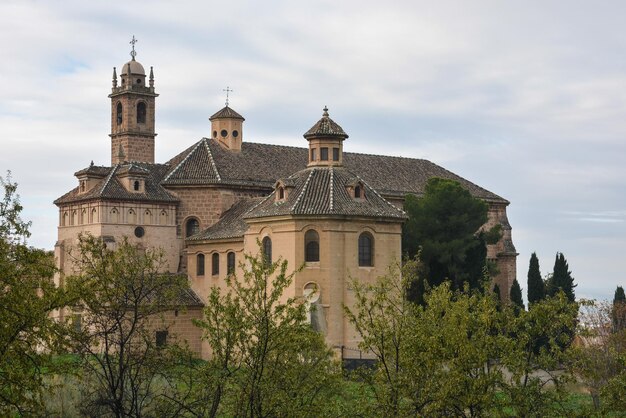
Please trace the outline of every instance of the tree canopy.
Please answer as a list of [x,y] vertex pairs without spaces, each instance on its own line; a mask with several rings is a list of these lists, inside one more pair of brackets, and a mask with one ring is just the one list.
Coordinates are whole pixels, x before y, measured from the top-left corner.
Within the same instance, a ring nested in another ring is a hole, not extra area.
[[55,271],[53,255],[48,252],[30,247],[25,242],[30,235],[29,230],[30,223],[22,220],[20,216],[22,210],[17,193],[17,186],[8,175],[6,179],[0,178],[0,185],[3,190],[3,196],[0,202],[0,415],[11,415],[16,412],[28,415],[39,408],[39,396],[43,387],[42,375],[48,365],[48,355],[61,341],[62,324],[55,321],[51,314],[56,309],[64,305],[66,301],[65,292],[56,288],[53,281]]
[[563,253],[557,253],[556,255],[553,274],[548,283],[548,294],[553,297],[560,290],[564,292],[570,302],[575,302],[575,297],[574,288],[577,286],[574,281]]
[[422,197],[406,195],[404,206],[408,219],[403,226],[402,243],[404,254],[412,257],[419,253],[424,265],[425,275],[430,286],[436,286],[449,279],[454,289],[462,289],[467,282],[471,288],[481,288],[486,262],[486,244],[496,243],[500,236],[500,226],[497,225],[487,231],[481,229],[487,221],[488,205],[483,201],[474,197],[456,181],[438,178],[430,178],[426,186],[425,193]]
[[537,256],[535,252],[532,252],[529,264],[528,277],[527,286],[528,284],[528,291],[527,293],[529,306],[534,303],[538,302],[544,299],[546,295],[545,287],[543,279],[540,272],[539,261]]

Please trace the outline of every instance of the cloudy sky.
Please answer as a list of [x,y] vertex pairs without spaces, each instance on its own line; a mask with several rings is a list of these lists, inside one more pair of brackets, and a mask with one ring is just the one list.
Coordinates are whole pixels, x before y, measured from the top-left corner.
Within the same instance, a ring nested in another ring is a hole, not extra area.
[[306,146],[302,134],[320,117],[322,106],[329,105],[331,117],[351,135],[344,147],[349,151],[426,158],[512,201],[508,211],[518,252],[518,278],[525,289],[528,261],[533,250],[539,255],[542,275],[551,272],[557,250],[564,253],[578,285],[577,296],[610,299],[617,285],[626,285],[626,39],[624,27],[626,4],[622,1],[361,1],[286,1],[240,2],[176,1],[117,2],[1,0],[0,7],[0,172],[11,170],[25,207],[24,217],[33,221],[31,245],[52,249],[56,238],[57,212],[53,200],[78,184],[72,174],[90,163],[110,164],[110,124],[109,101],[112,67],[128,62],[131,36],[137,36],[137,59],[147,68],[154,65],[157,93],[157,161],[164,161],[210,132],[208,117],[224,105],[224,87],[232,87],[231,106],[246,117],[244,141]]

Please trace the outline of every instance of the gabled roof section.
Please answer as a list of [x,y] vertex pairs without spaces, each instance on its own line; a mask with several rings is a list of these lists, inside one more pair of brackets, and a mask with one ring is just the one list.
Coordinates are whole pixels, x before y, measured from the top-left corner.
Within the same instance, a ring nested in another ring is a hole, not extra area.
[[302,136],[307,139],[317,137],[329,137],[348,138],[348,136],[342,128],[342,127],[335,122],[329,117],[328,109],[326,106],[323,110],[324,112],[322,118],[311,128]]
[[92,161],[90,165],[86,168],[80,170],[74,173],[74,176],[79,177],[84,175],[91,177],[105,177],[110,172],[110,167],[99,166],[95,166]]
[[[129,164],[119,164],[112,167],[100,167],[105,175],[91,190],[85,193],[79,194],[79,188],[77,187],[54,201],[55,205],[92,200],[106,200],[147,201],[154,202],[175,203],[179,201],[175,196],[171,194],[160,185],[161,180],[168,171],[170,167],[166,165],[159,164],[135,163]],[[140,193],[134,192],[130,192],[116,179],[119,173],[133,171],[142,173],[145,177],[145,183],[144,192]]]
[[209,146],[209,141],[206,137],[199,141],[169,173],[164,178],[162,184],[166,185],[185,184],[213,184],[221,181],[221,177],[212,156],[211,150]]
[[289,194],[285,200],[275,201],[273,193],[245,215],[247,219],[281,215],[342,216],[358,216],[382,218],[399,221],[405,220],[406,216],[403,211],[397,208],[383,198],[371,187],[364,182],[365,198],[361,199],[355,199],[348,193],[348,185],[358,177],[343,167],[314,167],[300,171],[291,177],[295,184],[294,190]]
[[227,118],[245,120],[243,116],[242,116],[238,113],[228,106],[226,106],[214,114],[208,119],[211,120],[222,118]]
[[[175,169],[186,159],[185,165],[189,165],[185,170],[195,173],[187,178],[183,175],[178,176],[175,184],[208,184],[241,185],[272,189],[278,179],[287,179],[293,174],[306,168],[308,161],[308,148],[243,142],[241,152],[233,152],[223,148],[213,139],[204,138],[199,142],[206,142],[212,159],[187,158],[200,144],[198,142],[167,162]],[[489,201],[508,204],[505,199],[429,161],[420,159],[343,152],[343,166],[356,175],[385,197],[403,197],[407,192],[420,196],[425,192],[425,186],[429,178],[437,177],[456,180],[474,196]],[[169,180],[163,184],[174,184],[174,180]],[[219,173],[219,181],[215,173]]]
[[244,199],[237,202],[227,211],[223,213],[220,219],[213,225],[207,229],[187,239],[188,242],[223,239],[238,238],[243,237],[248,228],[248,224],[244,220],[243,216],[266,198],[254,198]]
[[226,149],[213,139],[205,138],[167,162],[174,167],[164,180],[163,185],[199,185],[214,184],[259,187],[271,189],[278,178],[285,178],[305,167],[308,161],[307,151],[301,148],[243,142],[241,152],[233,152]]

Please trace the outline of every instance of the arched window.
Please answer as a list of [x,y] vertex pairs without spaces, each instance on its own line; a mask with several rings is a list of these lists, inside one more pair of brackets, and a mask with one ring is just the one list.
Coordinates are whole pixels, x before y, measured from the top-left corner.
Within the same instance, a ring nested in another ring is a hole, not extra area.
[[314,230],[310,230],[305,233],[305,262],[319,262],[319,237],[318,233]]
[[123,108],[122,104],[118,102],[116,110],[116,115],[117,124],[120,125],[122,124],[123,120]]
[[160,214],[159,221],[161,225],[167,225],[168,221],[168,215],[167,211],[163,210],[162,210]]
[[205,272],[205,258],[204,254],[198,254],[196,258],[196,275],[199,276],[203,276]]
[[133,183],[133,187],[134,191],[139,191],[140,189],[140,182],[137,180],[136,179]]
[[144,223],[148,224],[152,224],[153,220],[152,218],[152,214],[150,210],[146,210],[144,214]]
[[131,224],[135,224],[137,218],[136,213],[133,209],[129,209],[127,219],[127,223]]
[[365,232],[359,236],[358,243],[358,260],[359,266],[373,266],[373,247],[374,241],[372,236],[369,233]]
[[185,229],[186,233],[185,237],[189,237],[198,233],[200,228],[199,227],[199,222],[198,220],[194,218],[190,218],[186,223],[186,227]]
[[68,224],[68,213],[66,212],[64,212],[62,219],[62,226],[67,226]]
[[97,209],[95,208],[94,207],[91,211],[90,223],[94,223],[98,222],[97,215]]
[[119,214],[117,209],[116,208],[112,208],[110,212],[110,222],[113,223],[118,223],[119,219]]
[[264,260],[267,264],[271,264],[272,262],[272,242],[270,238],[271,237],[266,236],[262,241],[262,245],[263,255]]
[[233,274],[235,271],[235,254],[234,252],[230,252],[228,253],[227,254],[227,274]]
[[357,185],[354,189],[354,197],[357,198],[361,198],[362,193],[361,186],[359,186]]
[[284,188],[282,187],[280,187],[278,191],[279,191],[279,198],[280,200],[284,199],[285,195],[284,194]]
[[137,123],[145,123],[146,121],[146,106],[145,102],[139,102],[137,105]]
[[219,253],[213,253],[212,258],[212,275],[218,275],[219,273]]

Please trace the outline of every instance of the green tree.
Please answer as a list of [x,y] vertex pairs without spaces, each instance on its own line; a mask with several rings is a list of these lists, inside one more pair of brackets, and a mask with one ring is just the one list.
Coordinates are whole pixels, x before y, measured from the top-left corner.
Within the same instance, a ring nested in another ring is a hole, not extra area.
[[575,297],[574,288],[577,286],[574,281],[563,253],[557,253],[552,276],[548,282],[548,294],[553,297],[560,290],[564,292],[570,302],[575,302]]
[[546,292],[543,279],[540,272],[539,261],[537,256],[534,251],[531,256],[529,264],[528,277],[527,286],[528,284],[528,292],[527,292],[529,308],[531,307],[531,305],[542,300],[546,298]]
[[139,248],[125,238],[112,249],[101,239],[88,235],[81,235],[79,239],[75,261],[75,266],[79,274],[67,278],[66,285],[69,290],[80,297],[80,301],[72,308],[76,329],[72,336],[72,347],[81,359],[81,374],[84,400],[81,406],[85,414],[110,415],[121,417],[138,417],[157,414],[156,409],[159,398],[172,389],[163,380],[167,365],[173,361],[169,350],[175,343],[171,335],[167,336],[167,344],[165,348],[157,346],[155,331],[168,332],[162,315],[168,310],[181,309],[178,305],[188,287],[187,277],[164,273],[164,260],[162,252],[158,250]]
[[573,382],[572,375],[561,367],[569,361],[571,336],[570,330],[575,328],[578,309],[577,303],[570,303],[564,294],[560,293],[555,296],[535,303],[530,310],[517,312],[513,309],[508,309],[503,312],[502,323],[506,325],[502,330],[510,336],[500,352],[500,363],[510,376],[501,386],[504,397],[498,399],[502,401],[501,408],[509,408],[513,410],[513,416],[573,416],[576,411],[569,410],[565,400],[569,394],[567,385]]
[[[488,206],[485,202],[474,197],[456,181],[438,178],[430,178],[426,186],[424,195],[420,198],[413,195],[405,196],[404,208],[409,218],[403,226],[402,242],[404,255],[413,256],[420,252],[429,286],[436,286],[449,279],[454,289],[463,289],[465,283],[469,283],[471,289],[482,288],[483,272],[486,262],[486,244],[495,243],[500,237],[500,226],[498,225],[486,231],[481,230],[487,219]],[[412,292],[413,299],[420,297]]]
[[[200,415],[265,417],[274,416],[322,416],[330,408],[338,390],[338,366],[332,359],[332,353],[326,345],[322,335],[313,330],[307,320],[307,305],[303,299],[295,297],[285,298],[284,294],[291,288],[295,272],[288,273],[288,263],[281,259],[269,264],[263,255],[255,256],[245,255],[242,277],[231,275],[226,278],[226,291],[214,287],[210,293],[203,320],[196,323],[204,329],[204,337],[211,349],[213,356],[206,366],[207,386],[211,388],[209,394],[201,388],[191,398],[208,398],[210,407],[200,411]],[[202,407],[198,402],[194,402],[197,407]]]
[[624,290],[622,286],[617,286],[614,297],[612,305],[612,324],[613,332],[618,332],[622,330],[626,329],[626,296]]
[[515,279],[512,285],[510,292],[510,300],[517,312],[526,309],[522,298],[522,290],[520,286],[518,281]]
[[16,191],[17,187],[8,174],[6,179],[0,178],[0,185],[3,190],[3,196],[0,202],[0,415],[10,416],[16,413],[27,415],[40,409],[40,397],[43,386],[43,373],[50,368],[49,356],[61,341],[64,325],[54,320],[52,313],[67,302],[65,293],[54,285],[53,278],[55,271],[53,256],[48,252],[30,247],[25,243],[30,234],[28,230],[30,223],[22,221],[20,214],[22,210]]
[[501,327],[496,299],[486,292],[470,291],[467,284],[463,292],[452,292],[449,282],[425,292],[425,305],[418,305],[407,300],[408,286],[416,280],[412,275],[420,268],[410,264],[418,262],[414,259],[403,266],[394,265],[371,286],[354,280],[351,285],[355,296],[355,307],[346,310],[346,314],[358,331],[363,341],[360,345],[363,350],[373,354],[377,360],[375,370],[360,372],[376,400],[365,416],[482,416],[494,406],[498,388],[503,378],[502,370],[488,360],[499,357],[497,351],[506,337],[498,331]]

